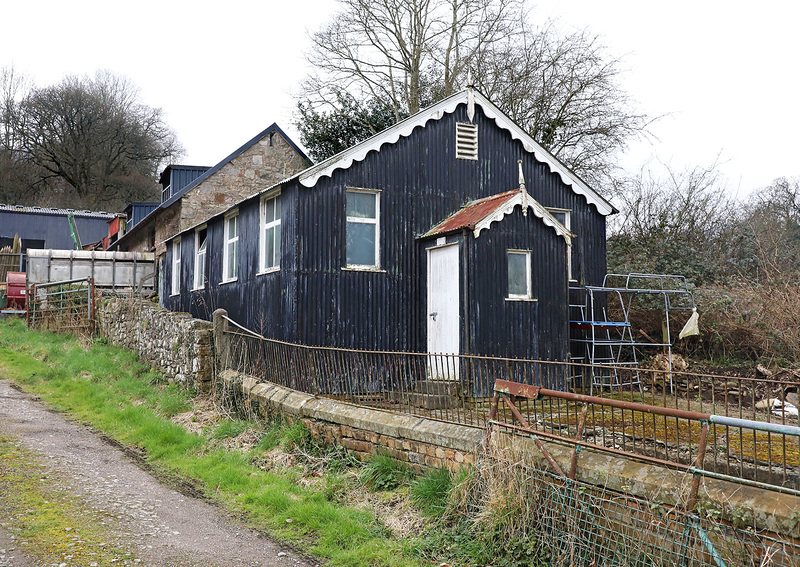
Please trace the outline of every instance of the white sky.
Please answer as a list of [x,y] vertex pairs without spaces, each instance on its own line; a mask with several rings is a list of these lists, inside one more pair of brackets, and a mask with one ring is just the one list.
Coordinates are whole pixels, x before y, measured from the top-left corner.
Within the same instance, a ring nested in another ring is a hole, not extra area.
[[[91,74],[102,67],[124,75],[141,88],[143,102],[164,109],[165,117],[187,150],[183,163],[212,166],[274,121],[295,138],[291,122],[295,104],[292,94],[307,70],[302,55],[308,44],[308,32],[317,29],[336,8],[335,0],[260,1],[150,0],[123,3],[104,0],[31,0],[4,4],[0,41],[0,67],[12,65],[42,86],[57,82],[66,74]],[[647,163],[665,162],[676,168],[710,165],[718,156],[730,190],[741,196],[780,177],[800,177],[800,162],[795,135],[800,129],[798,57],[800,53],[800,5],[783,0],[752,2],[705,0],[658,2],[624,0],[535,0],[533,14],[539,19],[555,18],[563,29],[589,28],[623,63],[622,87],[638,102],[640,110],[652,116],[664,116],[650,128],[657,141],[634,143],[619,163],[632,172]]]

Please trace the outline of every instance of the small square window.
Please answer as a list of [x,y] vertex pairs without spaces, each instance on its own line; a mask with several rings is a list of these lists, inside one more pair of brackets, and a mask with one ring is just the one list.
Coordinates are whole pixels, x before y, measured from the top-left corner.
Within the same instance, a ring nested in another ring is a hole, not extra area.
[[508,299],[532,299],[531,265],[531,258],[530,251],[508,250],[507,256],[508,264]]

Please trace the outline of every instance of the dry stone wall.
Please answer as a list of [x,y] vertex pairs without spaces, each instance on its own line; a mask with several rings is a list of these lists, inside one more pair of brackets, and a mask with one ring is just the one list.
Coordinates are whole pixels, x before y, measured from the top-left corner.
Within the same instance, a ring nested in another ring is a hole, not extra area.
[[134,298],[109,297],[101,299],[98,314],[99,334],[109,342],[137,353],[142,361],[163,373],[168,380],[180,382],[204,392],[210,391],[213,375],[212,326],[210,322],[194,319],[189,314],[169,312],[152,303]]

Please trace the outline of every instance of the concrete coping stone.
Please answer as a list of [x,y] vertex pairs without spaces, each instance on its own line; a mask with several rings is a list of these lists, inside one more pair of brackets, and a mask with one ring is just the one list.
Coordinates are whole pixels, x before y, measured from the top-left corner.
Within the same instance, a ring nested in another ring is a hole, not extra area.
[[402,414],[374,408],[370,408],[336,400],[303,393],[281,386],[267,382],[259,382],[253,385],[254,377],[241,375],[231,369],[221,372],[221,378],[228,384],[233,384],[245,394],[255,398],[259,403],[273,406],[280,410],[292,415],[311,418],[370,431],[383,435],[436,445],[468,453],[476,452],[485,435],[484,428],[459,425],[407,414]]

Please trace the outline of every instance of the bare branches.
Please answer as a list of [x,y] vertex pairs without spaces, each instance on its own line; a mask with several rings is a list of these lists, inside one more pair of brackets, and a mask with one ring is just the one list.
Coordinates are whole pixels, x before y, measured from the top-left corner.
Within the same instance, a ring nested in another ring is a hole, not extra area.
[[6,150],[14,152],[18,166],[26,165],[38,168],[38,181],[59,180],[69,186],[70,206],[91,208],[124,206],[128,201],[152,199],[158,193],[155,181],[159,168],[180,154],[182,150],[174,134],[163,121],[161,110],[148,107],[140,102],[138,89],[125,78],[101,70],[93,78],[69,76],[56,85],[32,89],[22,98],[9,105],[4,122],[13,134],[13,143],[7,145]]
[[472,69],[476,86],[554,154],[588,180],[602,186],[614,170],[614,154],[633,136],[643,133],[649,119],[630,110],[632,103],[618,85],[619,61],[608,56],[597,38],[584,31],[561,36],[550,22],[539,28],[530,27],[523,0],[341,0],[342,10],[330,23],[312,36],[313,48],[307,58],[317,71],[302,84],[305,108],[342,114],[341,100],[350,98],[392,110],[395,121],[449,95],[465,85],[468,71]]

